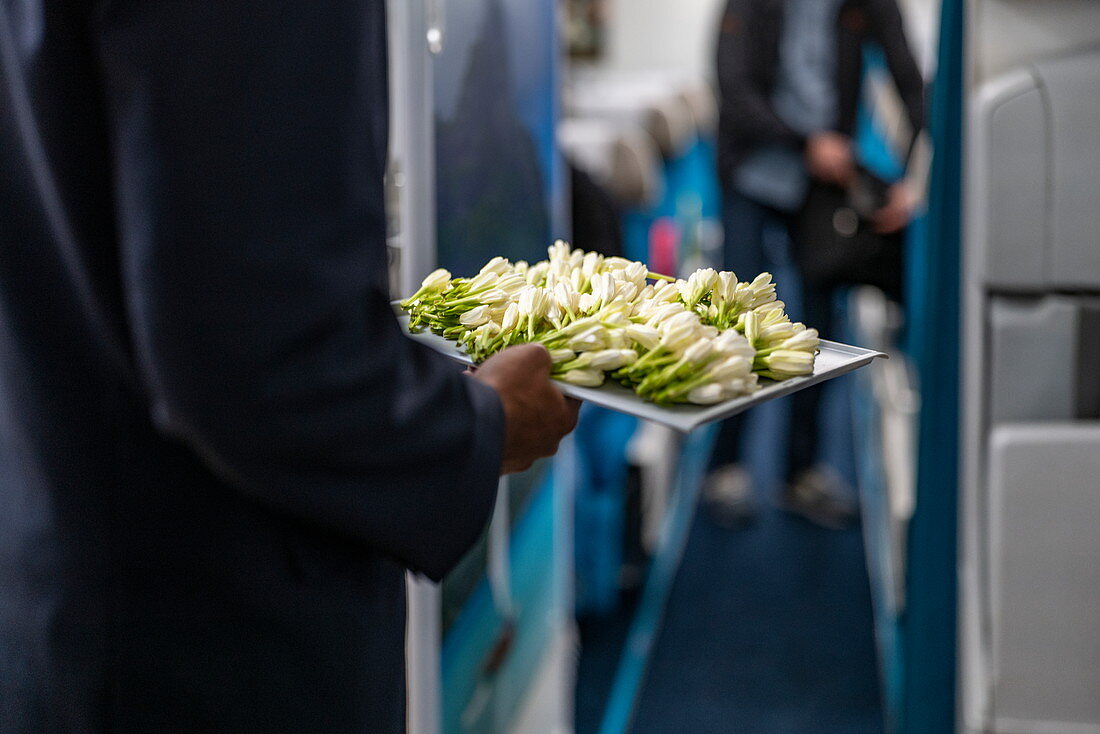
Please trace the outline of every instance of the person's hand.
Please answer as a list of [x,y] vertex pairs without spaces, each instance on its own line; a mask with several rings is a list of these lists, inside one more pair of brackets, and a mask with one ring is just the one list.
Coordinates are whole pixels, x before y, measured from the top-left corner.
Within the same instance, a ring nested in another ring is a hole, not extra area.
[[508,348],[491,357],[479,366],[471,375],[496,390],[503,405],[506,429],[501,474],[519,472],[529,468],[536,459],[553,455],[557,450],[560,440],[576,426],[580,402],[563,395],[550,379],[551,359],[548,351],[539,344],[526,344]]
[[890,187],[886,204],[875,212],[872,220],[874,231],[880,234],[891,234],[900,230],[908,224],[913,214],[916,198],[911,189],[904,181],[900,181]]
[[844,186],[850,181],[854,171],[854,163],[851,139],[839,133],[829,131],[817,133],[808,138],[805,150],[806,165],[811,176],[819,180]]

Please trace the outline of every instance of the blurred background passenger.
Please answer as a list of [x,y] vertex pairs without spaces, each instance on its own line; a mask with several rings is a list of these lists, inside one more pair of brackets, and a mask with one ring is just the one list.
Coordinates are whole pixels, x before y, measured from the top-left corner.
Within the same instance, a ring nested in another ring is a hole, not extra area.
[[[871,278],[870,273],[890,271],[886,291],[900,291],[900,234],[910,219],[915,198],[905,182],[884,183],[861,166],[853,143],[864,72],[863,48],[868,41],[879,44],[908,116],[914,141],[923,123],[923,81],[905,37],[900,12],[894,0],[729,0],[721,17],[716,62],[720,102],[718,166],[723,192],[724,268],[735,271],[743,281],[776,266],[775,248],[787,240],[803,283],[801,308],[792,312],[827,338],[834,337],[833,296],[837,285]],[[829,529],[845,527],[856,517],[855,504],[834,471],[818,464],[820,387],[793,395],[788,434],[788,463],[779,505]],[[755,515],[750,475],[742,463],[744,417],[726,420],[719,435],[704,492],[716,519],[734,525]],[[851,262],[862,246],[874,253],[889,247],[884,262]]]

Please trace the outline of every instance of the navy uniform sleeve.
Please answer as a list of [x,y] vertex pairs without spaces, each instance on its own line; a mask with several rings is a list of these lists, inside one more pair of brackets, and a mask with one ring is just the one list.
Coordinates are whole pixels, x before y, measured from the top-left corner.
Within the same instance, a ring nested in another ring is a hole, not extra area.
[[112,142],[121,264],[133,343],[158,429],[188,444],[235,489],[304,522],[319,526],[439,579],[477,538],[491,511],[503,444],[503,413],[496,393],[402,336],[388,304],[383,189],[388,114],[384,1],[371,0],[167,2],[118,0],[100,6],[93,30]]

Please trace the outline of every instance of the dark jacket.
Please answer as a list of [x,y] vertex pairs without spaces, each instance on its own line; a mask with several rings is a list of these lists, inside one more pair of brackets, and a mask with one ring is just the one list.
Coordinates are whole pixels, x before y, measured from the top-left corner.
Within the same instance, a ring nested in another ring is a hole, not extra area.
[[497,396],[402,335],[388,305],[382,180],[388,139],[384,0],[267,3],[25,0],[0,3],[0,729],[4,732],[396,732],[404,730],[404,571],[412,567],[438,580],[475,540],[491,510],[501,456],[503,417]]
[[[728,182],[734,168],[753,149],[764,144],[785,143],[801,148],[806,141],[776,114],[771,103],[779,62],[784,10],[784,0],[728,0],[721,22],[717,48],[717,73],[720,101],[718,164],[721,181]],[[901,17],[895,0],[846,0],[839,11],[837,21],[836,88],[838,96],[838,119],[834,130],[850,136],[854,133],[862,79],[862,46],[867,41],[877,42],[882,48],[914,132],[922,129],[924,117],[924,83],[906,41]]]

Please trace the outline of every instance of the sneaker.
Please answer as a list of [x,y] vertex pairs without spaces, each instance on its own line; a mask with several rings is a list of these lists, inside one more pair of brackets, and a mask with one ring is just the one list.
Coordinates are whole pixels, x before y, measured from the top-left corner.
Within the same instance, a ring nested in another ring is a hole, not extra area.
[[792,482],[784,487],[779,500],[780,509],[799,516],[823,528],[834,530],[841,530],[853,526],[858,519],[858,509],[851,493],[840,478],[830,469],[819,467],[805,470],[799,473]]
[[706,478],[702,489],[703,501],[713,521],[718,525],[729,528],[744,527],[754,522],[759,512],[751,492],[751,482],[748,472],[738,464],[732,464],[711,471]]

